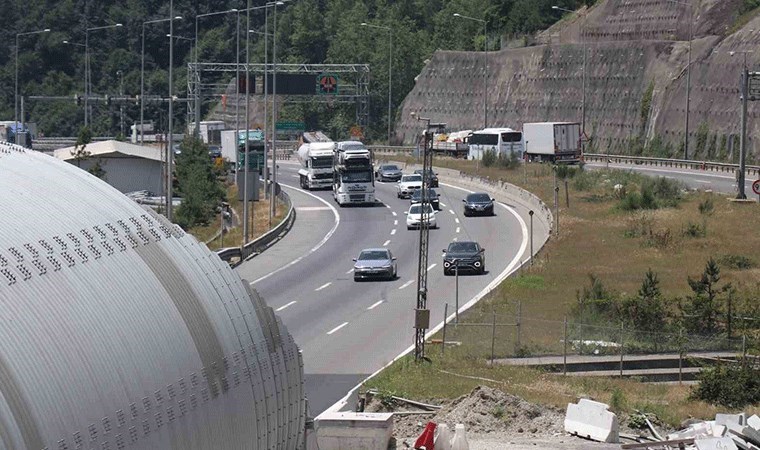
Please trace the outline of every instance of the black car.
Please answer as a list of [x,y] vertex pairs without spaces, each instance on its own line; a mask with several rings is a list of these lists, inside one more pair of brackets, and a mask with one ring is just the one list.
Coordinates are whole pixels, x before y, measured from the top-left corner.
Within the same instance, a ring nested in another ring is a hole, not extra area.
[[375,173],[375,177],[381,181],[398,181],[402,178],[402,173],[401,169],[397,166],[392,164],[384,164],[379,166]]
[[[433,189],[428,189],[426,193],[426,199],[423,201],[426,203],[430,203],[435,210],[440,210],[440,204],[439,199],[440,195]],[[415,189],[412,193],[410,199],[411,204],[423,202],[421,189]]]
[[[427,172],[426,179],[430,180],[429,181],[429,186],[432,187],[439,187],[439,181],[436,173],[429,169]],[[423,169],[418,169],[414,171],[415,172],[413,173],[422,175],[423,173]]]
[[490,197],[490,195],[486,193],[471,193],[463,200],[464,204],[464,216],[479,215],[494,215],[494,199]]
[[447,249],[443,249],[443,271],[444,275],[452,275],[456,272],[460,273],[467,272],[482,274],[485,272],[485,249],[480,246],[477,242],[471,241],[456,241],[450,243]]

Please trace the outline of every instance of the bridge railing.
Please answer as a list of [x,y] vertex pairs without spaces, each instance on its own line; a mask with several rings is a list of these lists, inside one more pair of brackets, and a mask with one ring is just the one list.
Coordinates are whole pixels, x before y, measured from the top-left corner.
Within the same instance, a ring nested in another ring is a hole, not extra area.
[[[681,168],[686,169],[718,172],[735,173],[739,168],[739,164],[705,161],[660,158],[636,156],[618,155],[594,154],[585,153],[583,159],[587,162],[604,162],[609,161],[610,163],[643,165],[657,167]],[[760,166],[749,165],[745,166],[747,175],[760,175]]]

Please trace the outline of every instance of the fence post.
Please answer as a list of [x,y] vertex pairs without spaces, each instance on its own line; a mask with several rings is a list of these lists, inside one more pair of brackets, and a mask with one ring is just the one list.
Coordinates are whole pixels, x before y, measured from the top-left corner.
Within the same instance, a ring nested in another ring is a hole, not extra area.
[[742,337],[742,351],[743,359],[747,360],[746,359],[747,354],[746,343],[746,331],[745,331]]
[[620,346],[620,369],[619,367],[620,374],[621,379],[623,375],[624,348],[624,324],[625,323],[621,322]]
[[682,376],[683,356],[683,328],[679,329],[679,375],[678,382],[679,380],[679,385],[682,385]]
[[521,299],[518,302],[518,308],[516,324],[516,336],[515,353],[517,354],[521,347]]
[[442,336],[442,342],[441,353],[442,357],[444,355],[446,339],[446,333],[447,315],[448,303],[445,303],[444,312],[444,318]]
[[491,366],[493,367],[494,363],[495,353],[495,348],[496,326],[496,314],[494,310],[493,314],[492,333],[491,358]]
[[564,319],[564,337],[563,342],[564,340],[563,357],[563,375],[566,376],[567,374],[567,356],[568,334],[568,325],[567,316],[565,316]]

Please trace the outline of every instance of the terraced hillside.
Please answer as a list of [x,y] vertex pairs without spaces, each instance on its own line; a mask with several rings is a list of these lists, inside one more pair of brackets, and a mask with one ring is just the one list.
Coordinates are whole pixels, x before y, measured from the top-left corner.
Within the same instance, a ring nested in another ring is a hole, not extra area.
[[[537,45],[491,52],[488,57],[488,125],[520,128],[523,122],[544,121],[580,121],[583,92],[583,52],[586,51],[586,129],[597,151],[681,156],[685,128],[686,86],[691,7],[666,0],[601,0],[596,6],[569,17],[535,38]],[[741,69],[745,59],[751,71],[760,61],[760,51],[745,53],[757,49],[760,42],[760,15],[740,26],[738,12],[744,0],[694,0],[689,137],[689,157],[695,159],[738,160],[740,114],[739,85]],[[452,130],[481,128],[483,123],[484,78],[486,70],[483,52],[437,51],[418,77],[415,87],[406,98],[397,117],[396,131],[409,144],[421,125],[409,115],[412,111],[439,122],[446,122]],[[749,104],[748,143],[750,161],[760,161],[760,103]]]

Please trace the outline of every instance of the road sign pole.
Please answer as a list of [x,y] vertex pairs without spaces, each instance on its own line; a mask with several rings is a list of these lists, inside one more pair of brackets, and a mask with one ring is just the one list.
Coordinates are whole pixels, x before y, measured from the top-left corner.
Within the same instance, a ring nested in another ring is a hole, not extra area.
[[739,170],[737,178],[737,186],[738,188],[737,199],[746,199],[745,188],[745,163],[747,138],[746,134],[747,124],[747,106],[749,90],[749,74],[745,65],[742,70],[741,83],[741,114],[740,149]]

